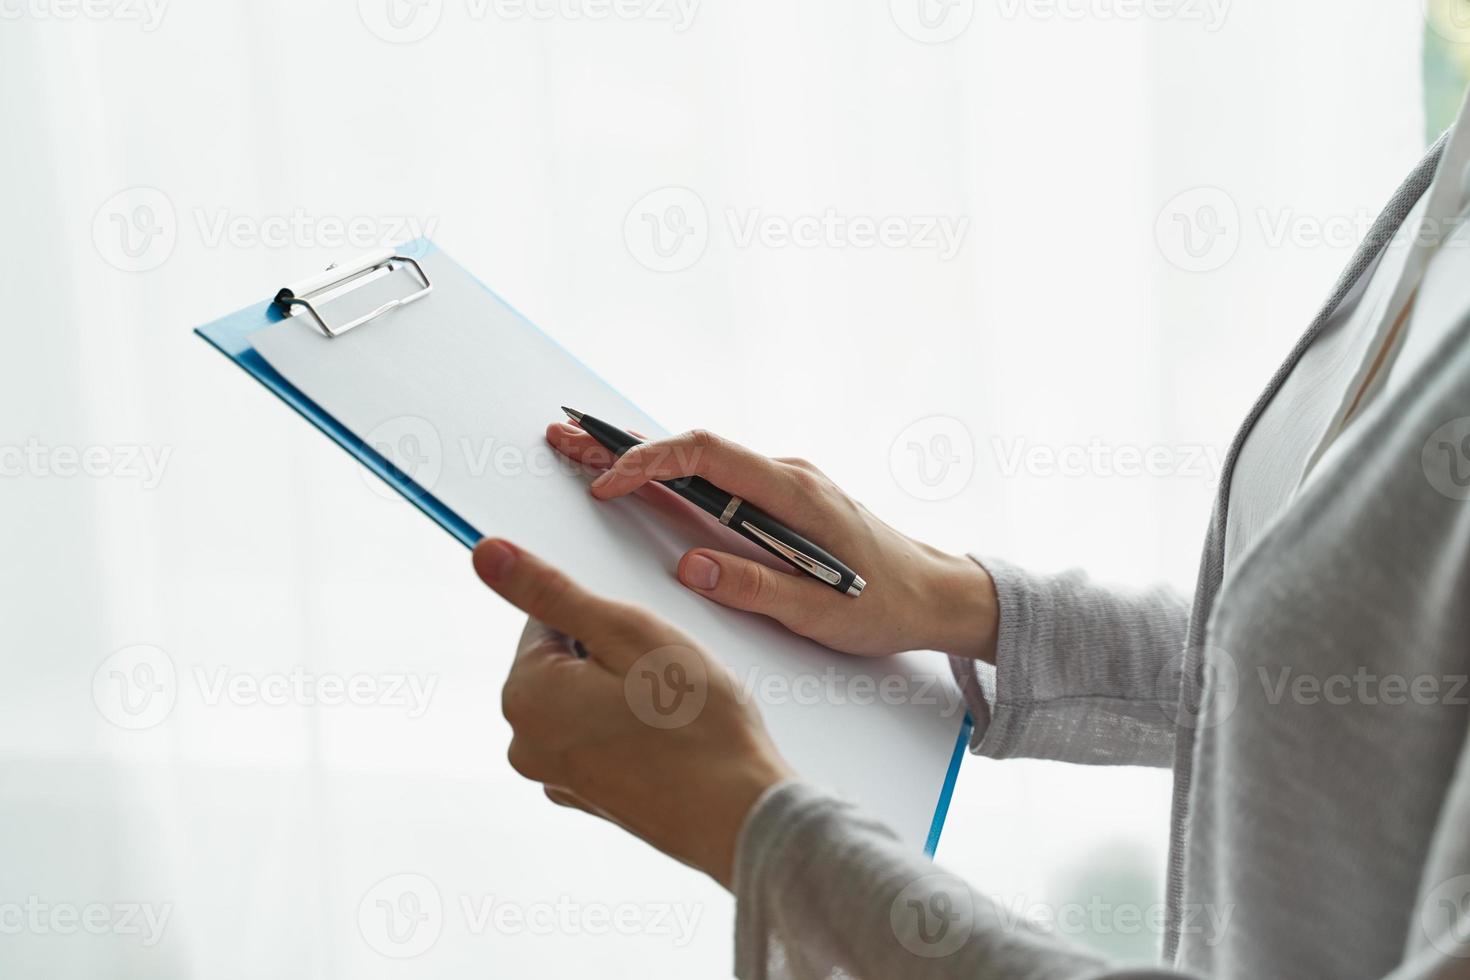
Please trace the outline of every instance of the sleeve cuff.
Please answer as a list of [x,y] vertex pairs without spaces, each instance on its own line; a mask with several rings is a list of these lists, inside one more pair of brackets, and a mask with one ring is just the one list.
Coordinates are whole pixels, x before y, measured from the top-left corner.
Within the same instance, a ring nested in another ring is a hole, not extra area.
[[1047,669],[1057,674],[1055,643],[1056,600],[1045,580],[1003,560],[970,555],[991,576],[997,595],[999,617],[995,667],[968,658],[950,657],[951,670],[964,697],[973,722],[970,752],[992,759],[1033,758],[1092,764],[1170,766],[1173,758],[1173,735],[1161,727],[1160,703],[1089,693],[1050,697],[1038,689],[1037,675]]
[[811,958],[824,959],[821,936],[806,935],[802,942],[811,949],[789,949],[782,945],[778,923],[785,921],[782,901],[799,905],[807,899],[803,887],[833,875],[831,847],[855,832],[868,840],[882,839],[898,844],[891,830],[842,798],[807,783],[793,780],[780,783],[766,791],[750,810],[737,841],[731,887],[736,900],[735,943],[735,976],[743,980],[758,980],[808,974],[807,970],[790,968]]

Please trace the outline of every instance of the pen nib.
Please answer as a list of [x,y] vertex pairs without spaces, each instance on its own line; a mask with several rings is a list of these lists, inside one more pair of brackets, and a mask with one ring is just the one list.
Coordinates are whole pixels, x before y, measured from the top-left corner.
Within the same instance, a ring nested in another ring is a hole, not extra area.
[[583,413],[569,408],[565,406],[561,406],[563,411],[572,421],[580,423],[583,417]]

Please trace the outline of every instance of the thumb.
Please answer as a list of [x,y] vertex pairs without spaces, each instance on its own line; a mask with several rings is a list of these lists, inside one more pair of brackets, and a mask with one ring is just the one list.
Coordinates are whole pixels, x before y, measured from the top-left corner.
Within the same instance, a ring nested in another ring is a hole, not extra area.
[[727,553],[705,549],[695,549],[685,554],[678,565],[678,579],[688,588],[723,605],[769,616],[798,633],[797,624],[808,623],[833,600],[835,593],[829,588],[808,577],[776,570],[762,563]]

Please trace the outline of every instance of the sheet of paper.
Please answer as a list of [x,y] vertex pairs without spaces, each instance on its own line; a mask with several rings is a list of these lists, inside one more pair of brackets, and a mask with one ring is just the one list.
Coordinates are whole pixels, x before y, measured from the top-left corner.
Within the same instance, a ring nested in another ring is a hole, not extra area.
[[[670,494],[654,493],[600,503],[587,492],[588,476],[547,447],[543,433],[564,403],[652,437],[665,431],[441,252],[433,251],[421,260],[435,287],[429,296],[331,340],[299,318],[289,318],[251,334],[253,346],[284,377],[485,535],[504,536],[559,566],[591,590],[650,607],[689,633],[733,670],[740,690],[757,704],[783,754],[804,778],[838,791],[879,817],[918,849],[928,837],[963,720],[964,708],[940,655],[916,653],[874,661],[844,656],[792,635],[760,616],[725,609],[685,590],[674,577],[677,559],[692,546],[711,545],[732,551],[749,545]],[[386,281],[367,288],[390,296],[402,286]],[[861,569],[871,583],[883,569]],[[370,306],[380,298],[366,293],[359,301]]]

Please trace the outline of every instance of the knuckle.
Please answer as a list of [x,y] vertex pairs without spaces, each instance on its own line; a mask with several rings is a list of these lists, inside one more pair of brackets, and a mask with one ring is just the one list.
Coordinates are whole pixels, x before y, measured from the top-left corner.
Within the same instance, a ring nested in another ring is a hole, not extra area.
[[513,739],[507,750],[507,762],[515,772],[527,779],[539,781],[540,770],[536,760],[536,755],[522,739]]
[[528,588],[528,600],[533,609],[553,609],[565,604],[571,589],[571,581],[559,572],[552,570],[545,570],[534,578]]
[[771,574],[761,566],[753,562],[744,565],[736,579],[735,590],[737,600],[743,604],[758,608],[765,608],[775,604],[779,587]]
[[643,632],[650,631],[656,628],[660,619],[650,610],[642,606],[627,606],[621,608],[618,614],[630,628]]
[[549,786],[545,786],[543,791],[548,800],[560,807],[573,808],[577,807],[572,798],[569,792]]
[[617,458],[612,468],[620,474],[635,474],[639,472],[645,467],[647,458],[650,452],[649,444],[645,443],[629,449]]
[[521,728],[529,719],[531,700],[522,682],[512,678],[503,686],[501,694],[501,708],[503,716],[513,729]]
[[656,615],[646,608],[641,606],[628,605],[616,607],[609,616],[611,623],[622,637],[629,640],[649,636],[659,629],[661,621]]
[[719,437],[709,430],[699,428],[690,430],[683,435],[682,439],[690,445],[696,448],[712,448],[717,444]]
[[717,455],[723,452],[726,446],[725,440],[711,431],[704,429],[694,429],[686,433],[680,438],[680,442],[688,449],[691,461],[697,466],[703,458],[709,455]]
[[825,478],[813,469],[794,468],[787,474],[798,490],[804,494],[814,495],[824,490],[826,485]]

